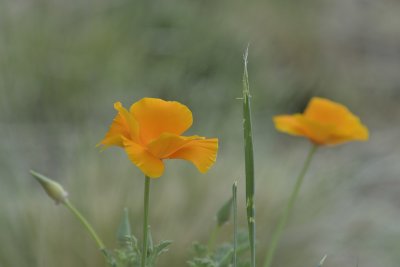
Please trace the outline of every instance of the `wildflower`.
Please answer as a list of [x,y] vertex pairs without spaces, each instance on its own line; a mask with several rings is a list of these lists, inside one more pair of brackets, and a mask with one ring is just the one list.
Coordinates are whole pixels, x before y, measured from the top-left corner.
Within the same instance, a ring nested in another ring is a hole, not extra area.
[[99,144],[106,147],[111,146],[118,146],[124,148],[129,158],[145,175],[152,178],[156,178],[161,176],[164,170],[163,159],[183,159],[192,162],[200,172],[204,173],[213,165],[216,159],[218,146],[218,139],[215,138],[209,139],[199,136],[181,136],[192,124],[193,120],[191,111],[183,104],[173,101],[165,101],[161,99],[153,98],[144,98],[130,106],[129,111],[125,109],[120,102],[115,102],[114,107],[118,112],[105,137]]
[[298,136],[302,136],[307,138],[317,145],[334,145],[350,141],[363,141],[367,140],[369,135],[367,127],[361,123],[360,119],[352,113],[344,106],[338,103],[323,98],[315,97],[310,101],[303,114],[285,115],[275,116],[273,119],[275,126],[279,131]]

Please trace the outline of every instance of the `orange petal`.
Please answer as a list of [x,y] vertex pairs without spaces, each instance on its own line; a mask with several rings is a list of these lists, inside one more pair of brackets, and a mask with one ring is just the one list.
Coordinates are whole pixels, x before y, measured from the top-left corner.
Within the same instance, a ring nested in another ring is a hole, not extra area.
[[114,108],[119,112],[120,116],[124,118],[130,137],[129,139],[138,142],[139,140],[139,124],[128,110],[124,108],[120,102],[116,102],[114,105]]
[[182,159],[187,160],[193,163],[201,173],[204,173],[215,163],[217,155],[218,147],[218,140],[216,137],[211,139],[198,139],[192,140],[188,142],[175,152],[169,155],[168,158],[173,159]]
[[164,170],[164,165],[162,160],[152,155],[147,149],[142,146],[127,139],[123,140],[126,153],[127,153],[130,160],[147,176],[151,178],[158,178],[163,174]]
[[163,133],[168,133],[177,135],[181,135],[185,131],[192,125],[192,114],[188,107],[175,101],[166,101],[155,98],[143,98],[143,99],[135,103],[131,106],[130,111],[139,124],[141,140],[146,144],[158,138]]
[[305,136],[304,126],[301,121],[300,118],[303,116],[300,114],[296,114],[292,115],[284,115],[274,116],[273,119],[276,129],[282,132],[287,133],[292,135]]
[[335,144],[355,140],[364,141],[368,139],[368,130],[366,126],[362,124],[359,118],[351,112],[348,108],[341,104],[323,98],[313,97],[305,110],[304,115],[309,120],[331,128],[330,136],[326,142],[328,144]]
[[331,144],[337,144],[349,141],[364,141],[368,140],[369,136],[369,133],[367,128],[359,121],[356,123],[346,125],[344,124],[336,127],[334,131],[332,131],[330,135],[330,140],[326,143]]
[[306,117],[302,115],[301,115],[297,117],[297,119],[302,126],[302,131],[303,131],[302,135],[309,138],[310,140],[316,144],[321,145],[332,144],[336,144],[336,139],[332,137],[337,131],[337,129],[335,125],[329,124],[324,124],[311,120]]
[[131,139],[137,141],[139,135],[138,132],[138,124],[130,113],[124,108],[120,102],[115,102],[114,107],[118,112],[111,125],[109,130],[106,134],[105,138],[100,142],[101,145],[110,146],[114,145],[115,146],[123,146],[123,138]]
[[339,124],[336,125],[331,123],[330,124],[312,120],[300,114],[296,114],[294,115],[283,115],[274,117],[274,121],[275,125],[278,130],[292,135],[303,136],[309,138],[313,142],[320,145],[333,145],[355,140],[366,140],[368,137],[368,131],[365,126],[360,124],[348,125],[346,128]]
[[109,131],[106,135],[106,137],[96,146],[98,146],[102,145],[106,147],[105,148],[109,146],[118,146],[123,147],[123,143],[122,138],[123,135],[118,134],[114,135]]
[[325,124],[331,124],[344,127],[350,125],[359,124],[360,122],[359,118],[349,111],[349,109],[343,105],[324,98],[317,97],[313,97],[310,101],[305,111],[304,112],[304,116],[311,120]]
[[318,123],[308,119],[304,116],[300,114],[296,114],[292,115],[285,115],[275,116],[273,119],[277,130],[293,135],[299,136],[303,136],[309,138],[313,142],[317,144],[324,144],[329,138],[329,136],[333,129],[333,126],[329,125],[322,125]]
[[173,134],[167,133],[163,133],[160,137],[154,140],[147,145],[148,148],[151,153],[158,158],[162,159],[163,158],[167,158],[172,154],[181,148],[185,145],[194,140],[200,140],[205,139],[204,137],[196,136],[184,137],[186,136],[180,136]]
[[273,117],[275,125],[278,130],[289,134],[303,136],[308,138],[313,142],[320,145],[332,145],[355,140],[363,141],[368,139],[368,130],[366,126],[361,123],[360,119],[348,110],[345,106],[327,99],[316,97],[312,98],[305,111],[304,114],[286,115]]

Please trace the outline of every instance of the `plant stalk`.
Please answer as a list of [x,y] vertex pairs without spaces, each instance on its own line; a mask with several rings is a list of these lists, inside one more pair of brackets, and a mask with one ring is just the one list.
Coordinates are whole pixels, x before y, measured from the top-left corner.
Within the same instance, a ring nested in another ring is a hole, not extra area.
[[67,198],[64,203],[65,205],[76,217],[89,233],[93,239],[97,244],[99,248],[105,257],[108,258],[107,255],[104,244],[94,229],[91,225],[85,218],[74,206]]
[[264,263],[264,267],[270,267],[272,263],[275,252],[281,236],[285,227],[290,214],[292,210],[300,189],[306,173],[309,167],[314,154],[318,147],[317,145],[313,144],[309,151],[303,166],[297,178],[296,183],[290,197],[287,205],[281,216],[277,226],[272,235],[271,241],[267,251],[267,255]]
[[208,241],[207,248],[210,254],[211,254],[214,249],[215,243],[218,235],[219,229],[220,227],[217,225],[215,225],[211,233]]
[[256,267],[256,262],[255,233],[255,213],[254,196],[255,192],[254,163],[252,133],[251,114],[250,93],[248,75],[247,65],[248,51],[248,46],[244,55],[243,91],[243,119],[244,141],[245,164],[246,184],[246,199],[247,217],[249,236],[250,243],[251,263],[251,267]]
[[142,256],[141,267],[146,267],[148,243],[148,220],[149,206],[150,186],[150,178],[146,176],[145,177],[144,200],[144,208],[143,229],[143,241]]
[[237,181],[235,181],[232,188],[233,200],[233,243],[233,267],[236,267],[237,265]]

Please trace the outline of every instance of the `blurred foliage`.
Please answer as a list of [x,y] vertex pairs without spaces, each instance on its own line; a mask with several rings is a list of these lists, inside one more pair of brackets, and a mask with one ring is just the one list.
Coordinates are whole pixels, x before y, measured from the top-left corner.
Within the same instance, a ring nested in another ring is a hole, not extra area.
[[[218,246],[217,248],[210,252],[207,246],[196,242],[192,246],[193,254],[193,258],[187,262],[190,267],[227,267],[232,266],[233,244],[231,243],[224,243]],[[238,232],[237,247],[237,251],[239,259],[237,266],[240,267],[249,267],[250,263],[248,259],[248,255],[246,253],[249,249],[249,239],[248,235],[247,230],[243,230]]]
[[[106,254],[108,259],[108,262],[111,267],[137,267],[141,266],[142,259],[143,253],[139,246],[138,239],[133,235],[130,227],[130,223],[129,219],[128,210],[125,208],[123,217],[117,232],[117,237],[119,244],[120,248],[117,249],[112,253],[108,251]],[[155,245],[153,244],[153,240],[149,226],[148,233],[148,239],[147,262],[146,266],[150,266],[151,267],[155,266],[157,260],[159,256],[168,251],[168,248],[172,241],[166,240],[161,241],[159,244]]]

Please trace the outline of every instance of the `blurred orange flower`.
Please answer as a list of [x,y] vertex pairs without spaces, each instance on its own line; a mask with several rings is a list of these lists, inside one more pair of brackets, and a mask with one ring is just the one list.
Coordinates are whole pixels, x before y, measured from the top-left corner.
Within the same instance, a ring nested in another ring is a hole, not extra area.
[[153,98],[144,98],[130,106],[129,111],[125,109],[120,102],[115,102],[114,107],[118,112],[111,125],[109,130],[100,144],[106,147],[111,146],[118,146],[124,148],[130,160],[147,176],[152,178],[156,178],[161,176],[164,170],[163,159],[183,159],[192,162],[200,172],[204,173],[213,165],[216,160],[218,145],[218,138],[209,139],[199,136],[181,136],[192,124],[193,121],[192,114],[188,107],[180,103],[173,101],[165,101],[161,99]]
[[367,127],[361,123],[360,119],[352,113],[344,106],[338,103],[323,98],[316,97],[312,98],[303,114],[285,115],[275,116],[273,119],[275,126],[279,131],[293,135],[306,137],[317,145],[334,145],[350,141],[363,141],[367,140],[369,135]]

